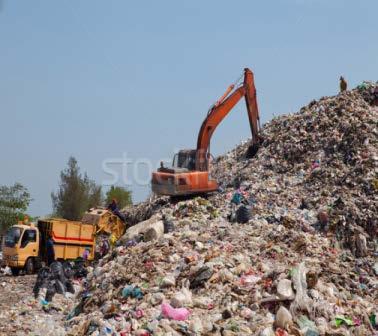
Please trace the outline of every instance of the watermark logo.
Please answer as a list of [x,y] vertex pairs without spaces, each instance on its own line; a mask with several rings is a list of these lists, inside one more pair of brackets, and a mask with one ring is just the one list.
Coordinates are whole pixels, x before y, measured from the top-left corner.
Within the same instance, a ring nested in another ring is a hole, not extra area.
[[107,158],[102,161],[102,170],[107,177],[102,182],[103,185],[112,185],[123,184],[129,186],[133,185],[146,186],[150,184],[152,172],[157,170],[157,168],[161,166],[161,161],[165,167],[171,166],[172,158],[164,158],[155,163],[152,159],[142,158],[133,159],[125,152],[119,157]]
[[[189,188],[189,186],[195,186],[199,187],[204,185],[211,174],[213,157],[206,150],[183,150],[181,151],[175,151],[171,158],[164,158],[155,163],[152,159],[142,158],[133,159],[125,152],[119,157],[104,159],[102,163],[102,171],[108,177],[102,181],[102,185],[106,186],[123,184],[127,186],[144,187],[152,185],[157,186],[179,187],[181,189]],[[157,174],[152,173],[158,170]]]

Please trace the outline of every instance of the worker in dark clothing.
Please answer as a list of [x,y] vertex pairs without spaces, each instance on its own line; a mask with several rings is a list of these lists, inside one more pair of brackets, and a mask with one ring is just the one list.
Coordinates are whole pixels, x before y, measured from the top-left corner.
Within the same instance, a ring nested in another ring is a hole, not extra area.
[[46,249],[47,263],[49,267],[55,260],[54,242],[50,233],[48,236],[48,238],[46,244]]
[[343,92],[347,90],[347,84],[346,80],[345,80],[342,75],[340,78],[340,92]]
[[121,221],[125,223],[126,221],[125,216],[119,211],[118,206],[118,205],[115,199],[112,199],[112,202],[108,205],[107,209],[111,211],[114,215],[118,216],[121,220]]
[[116,200],[114,199],[112,199],[112,202],[108,205],[107,209],[113,212],[117,210],[118,210],[118,206]]

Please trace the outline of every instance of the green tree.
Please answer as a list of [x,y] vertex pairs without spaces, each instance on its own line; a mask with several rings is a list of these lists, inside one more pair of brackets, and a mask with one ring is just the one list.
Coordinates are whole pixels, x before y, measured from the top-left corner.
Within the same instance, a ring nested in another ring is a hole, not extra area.
[[96,183],[88,178],[87,174],[82,175],[76,159],[74,157],[70,157],[68,161],[68,167],[61,172],[60,177],[61,181],[57,192],[51,194],[53,207],[54,215],[60,217],[70,220],[80,220],[82,217],[85,211],[92,207],[99,206],[102,202],[102,191],[101,186],[96,185]]
[[131,191],[130,191],[125,188],[117,186],[111,186],[111,187],[106,194],[106,204],[109,204],[114,199],[116,200],[118,205],[119,209],[121,209],[128,205],[132,205],[132,196]]
[[12,186],[0,186],[0,232],[3,232],[10,226],[17,223],[19,220],[23,220],[26,214],[25,213],[32,199],[26,187],[25,187],[19,183],[16,183]]

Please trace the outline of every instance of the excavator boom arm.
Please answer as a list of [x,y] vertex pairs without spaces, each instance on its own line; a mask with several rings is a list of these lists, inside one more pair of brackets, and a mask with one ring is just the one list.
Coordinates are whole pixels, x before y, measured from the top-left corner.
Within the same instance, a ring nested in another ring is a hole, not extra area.
[[257,100],[256,90],[254,82],[254,77],[253,73],[249,69],[245,69],[245,74],[244,85],[246,93],[245,95],[246,105],[251,130],[252,138],[252,144],[257,144],[261,141],[260,134],[260,119],[258,107]]
[[253,74],[249,69],[244,69],[244,81],[243,85],[239,87],[226,98],[222,96],[222,99],[216,103],[207,116],[202,125],[198,136],[197,145],[196,168],[197,170],[202,171],[207,170],[207,154],[210,143],[210,139],[216,128],[227,115],[235,105],[239,102],[242,97],[245,97],[252,137],[252,144],[258,144],[260,140],[259,133],[260,129],[258,108],[256,96],[256,91]]

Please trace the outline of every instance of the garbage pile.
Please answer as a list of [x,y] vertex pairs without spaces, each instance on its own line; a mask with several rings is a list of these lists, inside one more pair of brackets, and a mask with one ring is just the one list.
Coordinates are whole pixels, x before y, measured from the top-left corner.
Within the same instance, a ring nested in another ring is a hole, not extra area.
[[[174,204],[164,198],[140,204],[134,213],[134,220],[141,222],[129,229],[113,250],[109,252],[89,274],[66,323],[70,335],[219,335],[223,336],[238,335],[307,335],[378,335],[378,259],[377,236],[378,148],[378,84],[364,83],[356,89],[333,97],[327,97],[312,102],[298,113],[274,119],[263,127],[264,142],[254,158],[246,159],[248,141],[215,161],[212,173],[221,184],[221,191],[205,199],[200,197]],[[244,205],[243,216],[232,216]]]
[[148,219],[155,213],[165,207],[169,205],[169,197],[164,197],[154,198],[152,197],[148,200],[132,206],[128,206],[122,210],[127,224],[127,226],[131,226]]
[[[248,148],[248,142],[244,144],[222,157],[218,158],[213,174],[226,190],[239,187],[242,182],[245,188],[256,200],[255,212],[269,221],[279,222],[290,216],[298,226],[318,220],[320,226],[328,232],[333,233],[344,247],[350,248],[358,257],[366,254],[364,239],[374,240],[378,233],[377,203],[378,177],[377,173],[378,161],[378,113],[374,103],[378,96],[378,84],[364,83],[358,88],[334,97],[328,97],[312,102],[296,114],[280,117],[265,125],[263,129],[264,142],[256,158],[249,160],[242,159]],[[299,218],[304,214],[310,219]]]

